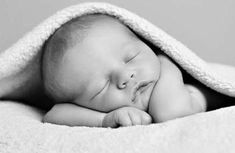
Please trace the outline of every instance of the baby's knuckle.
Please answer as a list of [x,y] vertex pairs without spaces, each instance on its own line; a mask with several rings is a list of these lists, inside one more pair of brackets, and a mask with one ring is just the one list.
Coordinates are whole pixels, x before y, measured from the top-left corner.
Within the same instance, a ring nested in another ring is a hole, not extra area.
[[144,115],[143,118],[144,123],[148,124],[152,122],[152,119],[150,115]]
[[133,119],[133,124],[136,125],[141,125],[142,122],[141,119],[142,118],[136,117]]

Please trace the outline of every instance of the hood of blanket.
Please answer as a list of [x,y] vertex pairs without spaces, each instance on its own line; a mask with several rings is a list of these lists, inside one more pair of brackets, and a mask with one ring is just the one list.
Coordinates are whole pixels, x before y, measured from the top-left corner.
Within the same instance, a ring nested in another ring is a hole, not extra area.
[[90,14],[105,14],[114,17],[130,28],[136,33],[159,48],[166,54],[169,56],[191,75],[205,85],[221,93],[235,97],[235,68],[230,66],[218,64],[209,63],[205,61],[184,45],[162,30],[148,21],[133,13],[122,8],[106,3],[83,3],[77,5],[71,6],[60,11],[51,16],[25,35],[17,42],[0,54],[0,96],[11,92],[15,90],[27,91],[37,83],[41,76],[40,76],[42,48],[46,40],[61,26],[74,18]]

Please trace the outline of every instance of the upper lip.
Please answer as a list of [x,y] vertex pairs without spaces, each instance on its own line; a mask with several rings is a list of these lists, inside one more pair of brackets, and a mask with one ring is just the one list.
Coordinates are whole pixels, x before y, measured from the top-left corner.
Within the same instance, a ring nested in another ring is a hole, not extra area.
[[153,81],[141,81],[137,83],[134,87],[132,91],[132,99],[131,99],[133,103],[135,101],[136,97],[137,91],[144,87],[148,86],[149,84],[155,82]]

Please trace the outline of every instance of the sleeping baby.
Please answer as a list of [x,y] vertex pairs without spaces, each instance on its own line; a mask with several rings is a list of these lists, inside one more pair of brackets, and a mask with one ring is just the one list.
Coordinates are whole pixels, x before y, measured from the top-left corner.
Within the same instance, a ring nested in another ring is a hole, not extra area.
[[113,127],[137,125],[145,125],[153,122],[157,123],[206,111],[213,100],[213,105],[218,104],[223,96],[208,88],[198,82],[185,72],[165,54],[155,47],[141,38],[118,20],[112,17],[104,15],[88,15],[74,19],[65,24],[52,35],[45,45],[42,63],[42,78],[45,92],[53,100],[54,105],[46,114],[43,119],[44,122],[74,126],[109,127]]

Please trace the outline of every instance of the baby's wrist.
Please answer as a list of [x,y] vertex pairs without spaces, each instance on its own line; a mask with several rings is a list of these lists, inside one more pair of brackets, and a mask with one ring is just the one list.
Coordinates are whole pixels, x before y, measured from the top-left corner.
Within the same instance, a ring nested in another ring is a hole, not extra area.
[[117,126],[115,118],[115,116],[118,116],[117,110],[119,110],[117,109],[115,110],[114,110],[105,114],[103,118],[102,125],[102,127],[116,127]]
[[107,113],[101,113],[101,114],[99,118],[99,123],[98,127],[104,127],[105,119],[107,115]]
[[107,115],[108,114],[104,115],[100,123],[101,123],[101,126],[99,127],[108,127],[106,126],[107,124]]
[[114,118],[113,114],[114,116],[114,112],[112,110],[111,112],[104,114],[102,122],[102,127],[110,127],[114,126],[114,121],[115,123],[113,116]]

